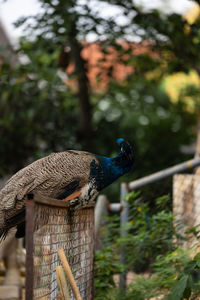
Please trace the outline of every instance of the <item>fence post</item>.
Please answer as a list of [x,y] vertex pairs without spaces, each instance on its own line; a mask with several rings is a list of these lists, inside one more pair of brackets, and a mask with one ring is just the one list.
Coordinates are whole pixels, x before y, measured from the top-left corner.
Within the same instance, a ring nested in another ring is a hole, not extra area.
[[98,250],[102,248],[103,246],[102,237],[101,230],[100,232],[101,227],[106,227],[106,220],[104,219],[107,215],[108,217],[108,208],[109,202],[106,196],[104,195],[99,195],[95,206],[95,218],[94,216],[95,222],[95,250]]
[[35,205],[34,200],[30,198],[27,195],[26,202],[26,281],[25,286],[26,284],[25,293],[25,298],[26,300],[33,299],[33,244],[34,224],[34,215]]
[[[93,263],[94,259],[94,202],[86,207],[75,210],[71,210],[68,202],[39,195],[34,195],[34,199],[27,200],[26,207],[26,247],[27,251],[26,264],[26,300],[43,299],[57,299],[58,289],[58,284],[56,280],[56,267],[61,265],[57,250],[61,247],[64,251],[71,269],[81,296],[85,300],[90,300],[94,299],[93,293],[94,287],[93,283],[94,273],[93,274],[94,267]],[[73,291],[70,286],[69,289],[71,299],[75,299],[75,295],[73,295]]]
[[[127,201],[125,201],[126,195],[128,194],[128,190],[126,182],[121,184],[120,201],[123,208],[120,215],[120,234],[122,238],[127,235],[127,231],[124,227],[124,225],[127,221],[128,223],[128,212],[129,206]],[[124,266],[125,266],[126,262],[126,251],[123,245],[121,245],[120,248],[120,264]],[[119,283],[120,289],[125,290],[126,286],[126,271],[125,271],[121,274],[120,275],[120,279]]]

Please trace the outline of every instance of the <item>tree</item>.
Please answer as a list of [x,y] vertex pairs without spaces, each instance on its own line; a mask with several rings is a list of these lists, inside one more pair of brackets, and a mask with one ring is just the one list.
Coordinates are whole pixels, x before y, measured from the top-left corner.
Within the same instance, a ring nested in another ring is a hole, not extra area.
[[[112,16],[105,18],[100,14],[100,10],[91,6],[90,2],[45,0],[40,0],[43,11],[36,16],[20,19],[15,26],[24,26],[25,34],[20,43],[18,54],[27,58],[27,63],[11,69],[7,63],[1,67],[2,77],[6,79],[1,81],[1,99],[5,99],[1,104],[2,117],[7,121],[2,122],[0,128],[5,138],[1,145],[2,163],[2,175],[10,167],[10,171],[16,170],[26,162],[51,151],[63,150],[67,148],[88,149],[104,155],[112,155],[116,153],[114,139],[120,136],[127,138],[133,144],[136,155],[136,165],[134,174],[130,175],[132,179],[138,177],[181,161],[186,157],[180,151],[180,145],[189,143],[194,137],[192,129],[195,123],[193,114],[185,110],[184,103],[172,104],[161,86],[166,74],[181,70],[186,72],[194,67],[199,68],[199,53],[197,47],[199,43],[199,22],[192,25],[189,32],[185,32],[186,21],[176,14],[170,14],[166,15],[156,10],[150,11],[139,8],[130,1],[99,1],[99,7],[109,5],[118,10],[120,16],[124,18],[125,22],[119,22],[118,18]],[[133,72],[127,76],[125,82],[119,82],[114,78],[112,67],[108,70],[110,82],[106,90],[96,94],[89,85],[87,74],[87,63],[82,56],[83,43],[92,32],[96,36],[96,41],[101,41],[102,53],[107,54],[111,46],[116,49],[123,64],[133,66]],[[64,71],[68,64],[74,64],[74,73],[70,76],[77,79],[78,87],[76,93],[72,92],[59,77],[57,73],[59,65]],[[131,48],[123,47],[119,40],[125,40],[130,44],[136,38],[146,43],[148,51],[136,54]],[[12,141],[15,134],[20,144],[21,154],[17,156],[17,165],[13,155],[13,150],[16,145]],[[14,111],[12,104],[15,98],[16,105],[21,107],[20,113],[23,117],[18,117],[13,113],[13,118],[8,111]],[[3,133],[7,125],[9,129],[9,138],[7,133]],[[16,122],[18,122],[18,130],[16,135]],[[23,123],[30,124],[24,127]]]

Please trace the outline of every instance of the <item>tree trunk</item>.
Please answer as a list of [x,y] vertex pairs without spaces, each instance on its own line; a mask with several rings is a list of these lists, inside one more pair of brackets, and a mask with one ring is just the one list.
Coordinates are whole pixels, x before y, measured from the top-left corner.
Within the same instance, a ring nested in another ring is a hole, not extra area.
[[93,145],[92,140],[93,134],[92,121],[91,123],[92,118],[91,107],[89,93],[89,87],[86,68],[84,59],[81,57],[81,53],[82,47],[79,42],[75,39],[74,38],[70,41],[71,51],[72,56],[75,66],[75,73],[77,77],[78,89],[79,109],[78,132],[78,137],[81,141],[83,145],[86,150],[92,151]]

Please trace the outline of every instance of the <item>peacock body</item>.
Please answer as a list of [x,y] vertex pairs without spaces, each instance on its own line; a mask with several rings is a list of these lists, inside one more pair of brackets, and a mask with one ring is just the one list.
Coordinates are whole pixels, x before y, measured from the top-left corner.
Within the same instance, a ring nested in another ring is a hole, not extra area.
[[9,179],[2,190],[0,190],[0,237],[5,237],[10,228],[17,226],[17,231],[16,236],[20,237],[24,235],[25,215],[25,195],[37,193],[46,196],[67,201],[74,207],[82,206],[86,206],[89,202],[93,201],[99,192],[118,178],[129,171],[133,168],[133,153],[129,144],[123,139],[118,139],[117,142],[119,149],[119,153],[117,157],[111,158],[95,155],[87,152],[70,150],[63,152],[53,153],[48,156],[36,161],[19,171]]

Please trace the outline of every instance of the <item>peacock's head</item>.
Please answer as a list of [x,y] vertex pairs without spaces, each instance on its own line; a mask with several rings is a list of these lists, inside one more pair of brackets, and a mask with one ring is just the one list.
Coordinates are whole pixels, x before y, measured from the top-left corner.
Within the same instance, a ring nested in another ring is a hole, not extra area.
[[117,141],[116,140],[119,150],[119,158],[120,158],[119,162],[121,166],[124,170],[125,172],[129,172],[133,167],[134,159],[133,151],[132,148],[129,143],[122,138],[118,138]]
[[126,173],[127,173],[132,170],[134,161],[133,152],[131,147],[129,143],[122,138],[118,138],[120,139],[117,139],[117,144],[119,148],[119,153],[116,157],[112,158],[110,158],[103,156],[96,156],[99,162],[100,170],[96,172],[98,173],[95,177],[97,185],[97,190],[99,191],[101,190],[110,184],[118,178]]

